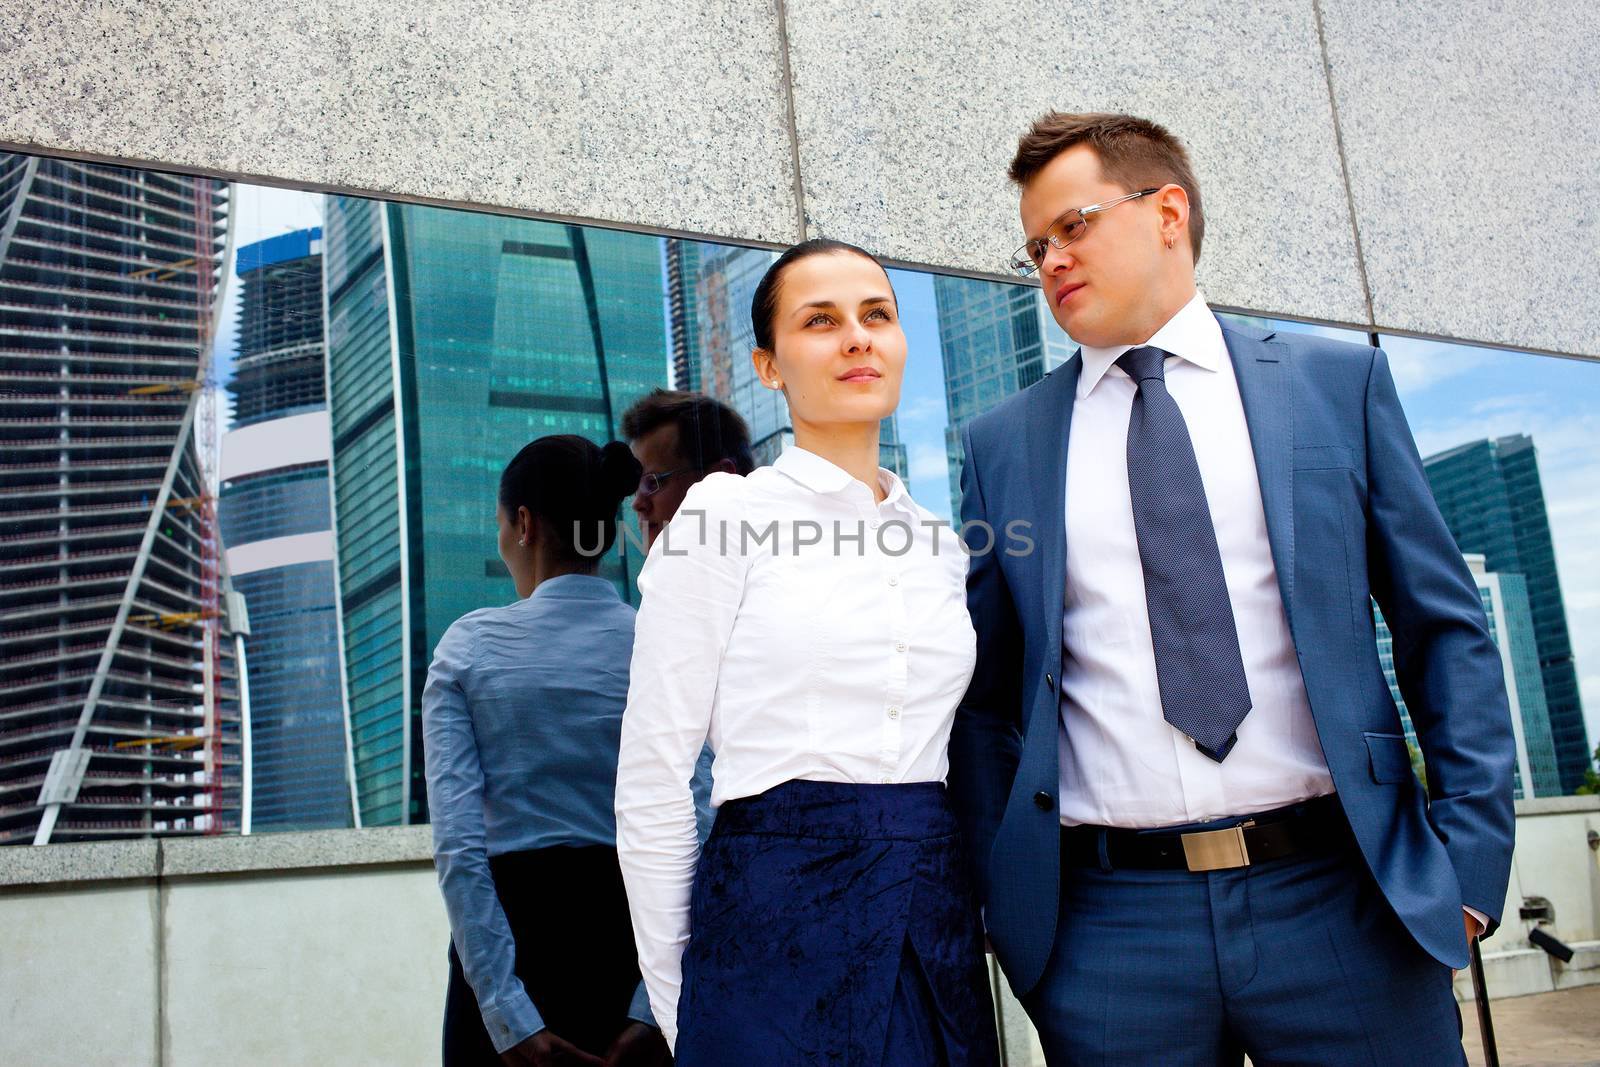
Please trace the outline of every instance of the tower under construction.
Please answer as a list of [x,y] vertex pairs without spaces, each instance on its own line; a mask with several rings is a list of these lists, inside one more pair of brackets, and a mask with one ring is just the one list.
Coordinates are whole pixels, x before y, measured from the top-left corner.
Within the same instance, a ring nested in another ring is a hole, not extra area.
[[234,631],[243,627],[242,610],[226,588],[209,479],[209,357],[226,249],[228,186],[220,181],[0,152],[0,844],[222,831],[237,825],[240,811],[241,709]]

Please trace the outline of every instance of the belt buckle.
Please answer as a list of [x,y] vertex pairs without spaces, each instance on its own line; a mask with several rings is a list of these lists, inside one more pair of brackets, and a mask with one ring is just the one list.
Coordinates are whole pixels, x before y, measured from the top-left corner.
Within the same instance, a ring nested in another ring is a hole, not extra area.
[[1245,867],[1251,864],[1243,830],[1254,825],[1254,821],[1250,820],[1236,826],[1217,830],[1182,834],[1181,838],[1188,870],[1192,872],[1203,872]]

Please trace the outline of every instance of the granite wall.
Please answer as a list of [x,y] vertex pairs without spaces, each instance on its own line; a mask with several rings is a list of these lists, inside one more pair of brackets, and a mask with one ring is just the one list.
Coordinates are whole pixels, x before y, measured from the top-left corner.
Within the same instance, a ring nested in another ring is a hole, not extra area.
[[907,265],[993,275],[1017,240],[1014,194],[1002,174],[1017,132],[1045,108],[1133,110],[1167,123],[1192,145],[1210,209],[1202,282],[1213,303],[1267,313],[1591,356],[1600,352],[1600,75],[1590,42],[1600,33],[1600,6],[1559,3],[1399,5],[1382,0],[1271,0],[1144,6],[1073,0],[920,0],[866,5],[838,0],[704,0],[684,5],[556,0],[529,7],[474,0],[359,0],[341,5],[204,0],[0,0],[0,146],[779,245],[819,233],[859,242]]

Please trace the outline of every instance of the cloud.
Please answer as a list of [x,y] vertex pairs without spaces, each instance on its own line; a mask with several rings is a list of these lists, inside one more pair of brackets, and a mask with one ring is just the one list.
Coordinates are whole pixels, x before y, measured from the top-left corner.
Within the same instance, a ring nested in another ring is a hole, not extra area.
[[920,481],[935,481],[948,482],[948,468],[947,457],[944,449],[930,442],[920,442],[910,448],[908,455],[911,476]]
[[1534,410],[1542,406],[1546,398],[1542,393],[1519,393],[1487,397],[1474,403],[1470,409],[1473,414],[1485,416],[1502,411],[1511,411],[1519,414]]
[[1443,382],[1469,373],[1505,356],[1459,345],[1446,345],[1401,338],[1385,338],[1383,342],[1397,390],[1404,398],[1425,392]]
[[938,428],[942,428],[947,420],[947,414],[943,398],[939,396],[924,395],[900,406],[896,413],[898,421],[902,423],[913,423],[937,420]]

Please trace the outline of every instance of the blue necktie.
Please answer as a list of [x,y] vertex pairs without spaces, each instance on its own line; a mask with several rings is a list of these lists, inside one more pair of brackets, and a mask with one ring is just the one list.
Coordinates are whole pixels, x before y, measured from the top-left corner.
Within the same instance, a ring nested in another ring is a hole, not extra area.
[[1202,753],[1221,763],[1236,742],[1236,729],[1252,707],[1216,536],[1190,435],[1181,412],[1164,380],[1165,351],[1147,345],[1124,353],[1116,362],[1137,384],[1127,437],[1127,461],[1130,490],[1164,719],[1191,739]]

